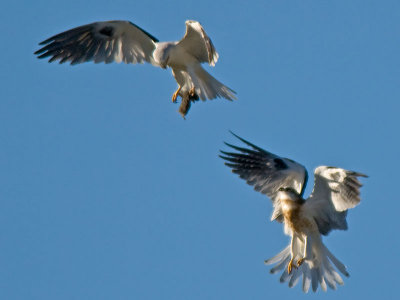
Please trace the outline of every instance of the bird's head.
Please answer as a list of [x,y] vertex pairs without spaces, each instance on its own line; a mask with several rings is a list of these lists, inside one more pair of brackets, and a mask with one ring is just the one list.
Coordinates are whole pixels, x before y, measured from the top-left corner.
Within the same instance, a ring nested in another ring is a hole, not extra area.
[[185,24],[188,25],[192,25],[197,24],[200,22],[193,20],[186,20]]
[[278,197],[281,201],[283,200],[292,201],[301,204],[305,201],[304,200],[294,188],[290,187],[280,187],[278,190]]

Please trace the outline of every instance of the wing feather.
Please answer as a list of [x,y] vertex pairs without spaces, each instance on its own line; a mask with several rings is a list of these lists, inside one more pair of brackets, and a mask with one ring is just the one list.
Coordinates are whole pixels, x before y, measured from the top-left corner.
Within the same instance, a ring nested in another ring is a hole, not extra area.
[[273,201],[274,211],[271,219],[274,220],[282,221],[282,215],[280,201],[275,201],[275,197],[280,187],[292,187],[301,195],[303,194],[307,179],[307,171],[303,166],[292,160],[280,157],[265,150],[255,145],[232,133],[236,137],[251,148],[244,148],[226,143],[224,144],[239,152],[232,152],[222,151],[220,157],[224,159],[227,166],[231,168],[233,173],[237,174],[256,190],[268,196]]
[[191,54],[198,59],[200,63],[208,62],[210,66],[214,66],[217,61],[219,56],[212,42],[199,22],[190,20],[185,22],[186,26],[186,32],[182,40],[178,42],[177,46],[183,47],[186,51]]
[[89,61],[110,63],[113,62],[138,63],[149,62],[155,64],[152,55],[158,40],[154,37],[133,23],[126,21],[107,21],[105,22],[97,22],[77,27],[53,36],[40,43],[43,47],[34,53],[39,56],[37,58],[45,58],[50,57],[49,62],[57,60],[61,63],[69,61],[72,65]]
[[352,208],[359,204],[360,200],[360,189],[362,185],[357,177],[367,177],[365,174],[334,167],[321,166],[315,169],[314,178],[315,176],[314,190],[305,204],[305,208],[314,218],[321,234],[327,235],[331,230],[336,229],[347,230],[347,225],[346,217],[348,209]]

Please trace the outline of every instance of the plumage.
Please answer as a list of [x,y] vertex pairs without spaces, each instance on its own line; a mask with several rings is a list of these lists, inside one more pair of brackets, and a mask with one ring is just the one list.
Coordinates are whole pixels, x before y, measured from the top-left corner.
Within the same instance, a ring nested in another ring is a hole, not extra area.
[[184,117],[187,113],[191,103],[199,99],[203,100],[218,98],[224,98],[230,100],[236,99],[235,92],[217,80],[201,67],[201,63],[207,63],[211,66],[215,65],[219,57],[212,42],[199,22],[188,20],[186,24],[186,33],[180,41],[170,42],[161,42],[155,37],[136,25],[128,21],[113,21],[97,22],[77,27],[55,35],[40,43],[43,47],[35,52],[38,58],[49,58],[49,63],[58,60],[61,64],[67,62],[73,65],[85,62],[103,63],[120,62],[135,64],[147,62],[162,68],[170,67],[178,85],[178,89],[174,94],[172,99],[174,103],[179,95],[183,99],[179,111]]
[[343,285],[343,280],[333,266],[340,272],[348,278],[349,274],[344,264],[339,261],[323,244],[321,235],[327,235],[331,230],[336,229],[347,230],[346,218],[348,209],[352,208],[360,203],[360,189],[362,185],[357,177],[368,177],[361,173],[334,167],[321,166],[316,168],[314,174],[315,179],[313,191],[306,201],[303,196],[308,177],[306,169],[298,163],[290,159],[277,156],[233,134],[250,148],[246,148],[224,143],[236,152],[221,151],[220,157],[226,160],[225,164],[256,190],[266,195],[271,199],[273,206],[272,220],[276,220],[284,224],[284,232],[291,237],[291,243],[274,257],[264,261],[269,265],[275,265],[269,272],[274,273],[284,270],[279,282],[288,282],[289,287],[295,286],[302,279],[302,288],[304,292],[308,292],[310,286],[315,293],[319,285],[324,292],[329,288],[336,289],[336,284]]

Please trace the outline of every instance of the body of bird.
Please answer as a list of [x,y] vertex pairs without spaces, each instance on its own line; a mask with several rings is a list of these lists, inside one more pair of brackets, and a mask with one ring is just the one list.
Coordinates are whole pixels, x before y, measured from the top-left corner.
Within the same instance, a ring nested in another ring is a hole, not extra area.
[[138,26],[128,21],[113,21],[97,22],[77,27],[53,36],[39,44],[44,46],[34,53],[40,58],[50,57],[49,62],[57,60],[61,63],[69,62],[73,65],[89,61],[111,63],[111,62],[138,63],[147,62],[164,69],[170,67],[179,87],[171,98],[174,103],[179,95],[183,100],[179,111],[184,116],[188,113],[188,105],[186,100],[193,101],[199,99],[203,100],[218,98],[224,98],[230,100],[236,99],[235,92],[217,80],[201,67],[201,63],[207,63],[213,67],[219,57],[211,40],[207,35],[199,22],[188,20],[186,24],[186,34],[180,41],[162,42]]
[[252,148],[250,149],[226,144],[239,152],[229,152],[221,151],[221,157],[228,162],[224,163],[249,184],[254,186],[255,190],[267,195],[272,201],[274,208],[271,219],[283,223],[285,233],[291,237],[290,244],[273,258],[266,260],[264,264],[276,264],[271,270],[271,274],[283,270],[280,280],[282,282],[289,282],[290,287],[294,287],[302,276],[303,280],[303,291],[307,292],[312,285],[312,291],[316,291],[319,285],[325,290],[329,287],[336,290],[336,284],[343,285],[343,280],[334,268],[332,264],[345,276],[349,276],[346,268],[326,247],[322,241],[321,235],[327,235],[331,230],[336,229],[347,230],[346,218],[347,210],[354,207],[360,202],[359,191],[361,184],[356,177],[367,177],[363,174],[334,167],[321,166],[316,168],[314,173],[315,181],[313,192],[306,201],[303,196],[308,177],[306,169],[301,165],[290,159],[280,157],[254,145],[240,137],[236,136],[243,142]]
[[282,211],[284,218],[284,223],[288,228],[290,230],[299,234],[302,234],[306,232],[309,232],[312,227],[314,227],[315,222],[313,222],[307,218],[302,210],[301,204],[294,203],[289,200],[284,200],[280,203],[282,203]]
[[300,197],[293,199],[290,194],[289,194],[284,191],[280,191],[277,196],[281,204],[281,208],[284,219],[284,223],[287,227],[286,231],[290,232],[289,230],[301,235],[308,235],[314,232],[318,232],[318,228],[316,222],[311,218],[307,215],[307,211],[305,211],[303,206],[306,201]]

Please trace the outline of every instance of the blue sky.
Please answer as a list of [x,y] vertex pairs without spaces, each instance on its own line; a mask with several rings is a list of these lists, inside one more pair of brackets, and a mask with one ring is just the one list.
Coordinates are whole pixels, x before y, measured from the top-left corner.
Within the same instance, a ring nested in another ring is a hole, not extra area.
[[[0,299],[25,299],[264,299],[278,297],[340,299],[393,299],[397,297],[398,261],[400,249],[398,213],[400,206],[397,193],[399,160],[400,3],[395,1],[255,1],[245,6],[242,1],[100,1],[59,1],[7,1],[0,12],[2,30],[0,88]],[[363,180],[362,203],[348,215],[349,231],[333,231],[323,242],[347,266],[351,275],[338,290],[304,295],[299,286],[292,289],[278,282],[279,276],[270,274],[263,262],[286,246],[289,240],[278,223],[270,223],[271,202],[230,172],[218,155],[219,149],[226,149],[222,142],[239,143],[227,130],[233,131],[267,150],[296,160],[306,166],[311,176],[306,195],[312,191],[313,169],[320,165],[332,165],[362,172],[371,176]],[[238,100],[232,103],[222,99],[193,104],[186,121],[177,113],[178,105],[170,103],[176,84],[170,72],[147,65],[100,64],[60,65],[36,59],[32,52],[38,49],[37,43],[61,31],[95,21],[113,19],[131,20],[161,40],[178,40],[184,35],[186,19],[200,20],[221,56],[215,68],[207,68],[214,76],[237,92]]]

